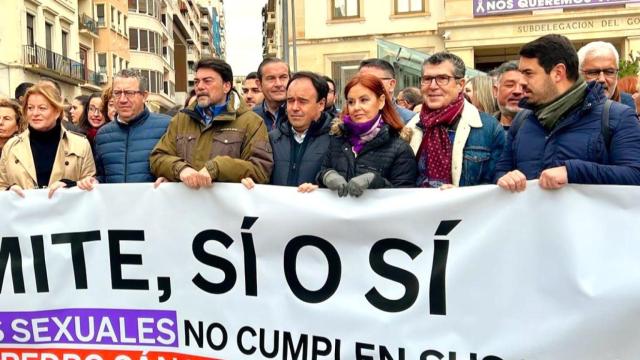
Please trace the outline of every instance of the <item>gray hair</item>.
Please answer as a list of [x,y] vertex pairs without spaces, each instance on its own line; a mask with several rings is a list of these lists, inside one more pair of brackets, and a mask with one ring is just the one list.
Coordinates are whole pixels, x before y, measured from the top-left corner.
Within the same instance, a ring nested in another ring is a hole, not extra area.
[[587,44],[580,48],[577,53],[579,62],[579,66],[581,69],[586,57],[593,54],[598,55],[608,55],[613,54],[615,58],[616,67],[618,66],[619,60],[619,54],[616,48],[611,43],[607,42],[599,41],[595,41]]
[[499,82],[502,76],[506,73],[510,71],[519,71],[518,65],[518,61],[512,60],[513,61],[509,61],[505,62],[495,69],[494,70],[497,76],[496,78],[498,82]]
[[139,86],[138,90],[142,92],[146,92],[148,87],[148,79],[143,76],[140,70],[134,69],[122,69],[115,75],[114,80],[117,78],[134,78],[138,80]]
[[438,65],[446,61],[451,62],[454,66],[454,76],[458,78],[464,78],[466,70],[466,67],[463,60],[458,56],[449,52],[443,51],[444,52],[439,52],[432,55],[423,62],[423,67],[428,64],[433,65]]

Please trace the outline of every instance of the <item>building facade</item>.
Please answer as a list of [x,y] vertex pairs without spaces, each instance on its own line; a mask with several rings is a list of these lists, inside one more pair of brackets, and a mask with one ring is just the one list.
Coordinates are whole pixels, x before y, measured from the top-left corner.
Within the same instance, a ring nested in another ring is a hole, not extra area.
[[[411,49],[424,54],[428,54],[444,49],[444,41],[438,29],[438,23],[444,16],[443,2],[439,0],[382,0],[374,2],[361,0],[337,0],[317,1],[293,0],[288,3],[289,7],[289,27],[288,36],[290,64],[297,62],[298,68],[326,74],[334,79],[338,88],[342,88],[356,72],[360,61],[367,58],[378,57],[384,58],[399,68],[402,63],[416,63],[406,69],[416,73],[413,77],[407,76],[405,82],[401,70],[398,88],[415,84],[419,75],[421,59],[415,59],[415,53],[393,52],[396,45],[401,49]],[[280,42],[272,34],[277,35],[277,30],[270,32],[269,28],[270,24],[267,16],[266,27],[266,49],[272,44],[278,47]],[[274,1],[276,24],[282,5],[281,1]],[[283,54],[287,49],[266,50],[268,55]]]
[[577,49],[589,42],[599,40],[610,42],[616,47],[622,57],[640,50],[640,5],[637,1],[595,2],[572,0],[563,2],[564,6],[542,5],[535,5],[543,2],[523,2],[496,0],[447,0],[445,4],[444,18],[439,24],[440,33],[446,34],[445,48],[459,55],[467,62],[482,70],[488,70],[505,61],[517,59],[520,47],[524,44],[546,34],[555,33],[567,36]]
[[95,8],[94,12],[98,30],[98,37],[95,41],[96,45],[96,68],[98,83],[102,86],[106,86],[117,72],[130,66],[130,62],[128,16],[127,0],[95,0]]
[[43,77],[49,77],[59,83],[65,100],[70,101],[74,96],[99,90],[99,80],[96,73],[95,41],[98,37],[97,22],[94,15],[94,0],[8,0],[3,3],[4,18],[0,25],[0,44],[3,50],[0,54],[0,95],[13,98],[15,88],[22,82],[35,83]]

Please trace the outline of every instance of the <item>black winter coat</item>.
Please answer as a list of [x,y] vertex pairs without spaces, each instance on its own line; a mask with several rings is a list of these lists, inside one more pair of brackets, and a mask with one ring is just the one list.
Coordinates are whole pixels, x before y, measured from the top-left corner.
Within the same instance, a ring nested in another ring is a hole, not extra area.
[[329,149],[324,158],[321,170],[317,177],[318,184],[323,187],[327,187],[321,181],[328,170],[335,170],[348,181],[356,176],[371,172],[377,175],[369,188],[415,187],[417,176],[417,165],[414,154],[408,142],[411,136],[408,128],[403,129],[402,138],[400,134],[390,129],[388,125],[384,124],[377,136],[364,145],[357,157],[354,153],[343,124],[334,124]]
[[293,159],[292,149],[295,142],[293,131],[289,122],[285,121],[279,123],[277,128],[269,132],[269,136],[273,152],[274,165],[271,178],[271,185],[297,186],[303,183],[315,183],[315,179],[317,174],[320,169],[324,156],[328,149],[330,140],[329,131],[331,124],[331,119],[328,113],[323,112],[319,120],[311,124],[303,143],[300,148],[302,153],[295,159]]

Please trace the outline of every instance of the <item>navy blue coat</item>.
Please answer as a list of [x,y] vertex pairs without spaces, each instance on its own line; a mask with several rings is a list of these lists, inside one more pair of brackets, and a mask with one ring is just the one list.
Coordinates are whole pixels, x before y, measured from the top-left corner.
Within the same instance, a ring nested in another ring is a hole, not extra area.
[[625,92],[621,92],[620,95],[620,100],[619,102],[630,107],[635,111],[636,110],[635,105],[634,99],[633,99],[632,95]]
[[259,115],[263,120],[267,129],[267,131],[271,131],[276,129],[286,116],[286,103],[283,103],[278,109],[277,115],[277,119],[274,119],[273,115],[264,109],[266,105],[263,100],[263,103],[258,104],[253,107],[252,111]]
[[321,188],[327,186],[321,181],[329,170],[334,170],[348,181],[357,176],[370,172],[375,175],[374,179],[368,189],[404,187],[416,187],[417,166],[414,154],[408,142],[410,135],[402,133],[402,139],[400,134],[391,130],[388,125],[384,124],[375,138],[365,144],[357,157],[353,153],[346,129],[343,125],[334,125],[334,130],[330,140],[329,149],[325,155],[321,169],[316,179]]
[[165,115],[152,113],[145,107],[143,112],[127,124],[122,123],[116,120],[104,125],[98,132],[95,139],[95,156],[98,179],[100,183],[122,183],[151,182],[155,181],[155,177],[150,173],[149,156],[155,145],[166,131],[171,118]]
[[288,121],[284,121],[279,124],[277,129],[269,132],[269,136],[273,152],[274,165],[271,177],[271,184],[275,185],[292,186],[297,186],[303,183],[315,183],[315,178],[321,167],[324,156],[328,149],[330,141],[329,130],[331,126],[331,116],[327,113],[323,112],[320,119],[312,124],[307,133],[304,140],[302,149],[304,151],[298,159],[292,159],[293,135],[293,131]]
[[634,111],[627,106],[613,101],[609,115],[609,125],[612,141],[607,149],[602,133],[602,114],[606,98],[601,84],[591,83],[587,89],[587,94],[582,104],[563,117],[551,132],[546,131],[532,112],[524,120],[520,126],[513,125],[508,134],[504,151],[496,167],[495,182],[507,172],[517,169],[523,173],[527,179],[537,179],[543,170],[560,166],[566,166],[569,183],[598,184],[640,185],[640,125]]

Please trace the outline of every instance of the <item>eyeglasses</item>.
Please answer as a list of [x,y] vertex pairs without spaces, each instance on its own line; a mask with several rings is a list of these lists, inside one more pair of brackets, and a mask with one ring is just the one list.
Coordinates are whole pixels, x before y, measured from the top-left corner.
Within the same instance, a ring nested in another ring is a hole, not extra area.
[[599,77],[601,73],[606,77],[611,78],[616,76],[618,72],[618,69],[612,68],[608,68],[604,69],[590,69],[584,70],[582,71],[586,79],[595,79]]
[[135,95],[143,92],[136,90],[114,90],[112,93],[112,94],[115,99],[119,99],[123,94],[127,99],[132,99]]
[[435,80],[436,84],[439,86],[444,86],[448,85],[451,79],[455,79],[457,80],[461,78],[453,76],[445,75],[438,75],[436,76],[423,76],[421,80],[421,85],[426,86],[431,85],[432,81]]
[[88,110],[88,113],[91,114],[98,113],[98,114],[100,113],[100,109],[96,107],[91,106]]

